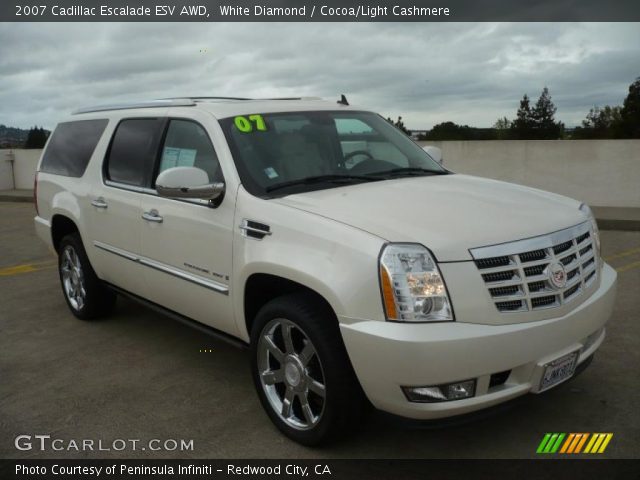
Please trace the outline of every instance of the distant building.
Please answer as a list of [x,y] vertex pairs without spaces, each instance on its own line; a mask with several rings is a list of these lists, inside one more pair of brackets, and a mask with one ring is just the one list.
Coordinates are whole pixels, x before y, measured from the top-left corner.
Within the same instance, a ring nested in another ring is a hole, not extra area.
[[412,139],[414,140],[418,140],[421,136],[425,135],[428,131],[429,130],[410,130],[410,134]]

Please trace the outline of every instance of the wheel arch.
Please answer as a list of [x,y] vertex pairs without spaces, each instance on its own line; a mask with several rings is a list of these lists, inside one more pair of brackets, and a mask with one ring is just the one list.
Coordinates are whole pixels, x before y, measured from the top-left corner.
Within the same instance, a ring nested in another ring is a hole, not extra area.
[[255,272],[248,276],[244,284],[242,300],[244,326],[246,329],[247,336],[250,335],[253,323],[258,312],[265,304],[274,299],[282,296],[294,293],[306,293],[313,296],[319,301],[326,306],[327,310],[331,312],[337,326],[338,320],[336,311],[332,304],[325,296],[309,286],[281,275],[268,273]]
[[59,247],[62,240],[65,236],[74,233],[81,233],[75,221],[65,214],[58,213],[53,215],[51,222],[51,234],[53,247],[58,254],[59,252]]

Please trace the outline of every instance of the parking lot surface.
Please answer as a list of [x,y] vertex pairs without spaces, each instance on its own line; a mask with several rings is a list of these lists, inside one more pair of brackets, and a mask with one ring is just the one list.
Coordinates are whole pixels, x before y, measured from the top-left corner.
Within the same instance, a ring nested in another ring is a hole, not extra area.
[[[276,431],[260,406],[251,381],[247,353],[220,342],[121,297],[114,314],[108,319],[88,323],[76,319],[68,310],[60,290],[55,258],[34,234],[32,203],[0,203],[0,458],[474,458],[532,458],[545,432],[613,432],[613,437],[602,458],[640,458],[640,268],[640,232],[602,231],[603,255],[619,272],[618,301],[605,340],[590,367],[582,375],[542,395],[529,395],[490,414],[459,422],[422,423],[402,422],[373,411],[357,434],[333,446],[313,450],[293,443]],[[18,435],[44,435],[64,440],[61,451],[41,450],[35,441],[31,450],[16,450],[14,440]],[[193,450],[141,450],[151,439],[168,440],[193,440]],[[116,439],[141,439],[136,449],[98,451],[98,439],[104,448],[113,446]],[[94,451],[76,452],[69,441],[95,440]]]

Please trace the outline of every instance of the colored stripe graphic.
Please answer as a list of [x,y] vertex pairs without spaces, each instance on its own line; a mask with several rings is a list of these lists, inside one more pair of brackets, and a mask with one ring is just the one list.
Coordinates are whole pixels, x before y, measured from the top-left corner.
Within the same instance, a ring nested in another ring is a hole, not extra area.
[[581,453],[596,454],[603,453],[607,447],[613,436],[613,433],[571,433],[567,434],[563,433],[546,433],[538,446],[536,453],[541,454],[552,454],[556,453],[565,454],[577,454]]
[[598,434],[593,434],[592,438],[587,446],[584,453],[589,453],[593,454],[598,453],[598,454],[603,453],[614,435],[611,433],[596,433]]
[[552,434],[550,433],[546,433],[538,447],[536,451],[536,453],[543,453],[544,449]]
[[576,454],[580,453],[589,435],[588,433],[583,433],[579,442],[574,451]]
[[543,438],[537,449],[537,453],[556,453],[560,446],[566,434],[564,433],[547,433]]
[[563,454],[566,453],[567,450],[569,446],[573,441],[575,437],[576,434],[574,433],[570,433],[567,439],[563,445],[559,453]]

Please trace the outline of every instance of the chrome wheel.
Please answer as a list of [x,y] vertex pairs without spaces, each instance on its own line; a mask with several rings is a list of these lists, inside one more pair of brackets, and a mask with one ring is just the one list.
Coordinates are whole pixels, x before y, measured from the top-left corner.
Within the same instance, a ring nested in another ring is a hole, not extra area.
[[61,278],[65,294],[74,310],[81,310],[85,304],[86,296],[86,291],[81,262],[75,249],[70,245],[66,245],[62,253],[61,266]]
[[315,427],[323,416],[326,395],[324,373],[315,347],[302,329],[291,321],[277,317],[266,324],[260,336],[257,349],[257,365],[261,385],[272,408],[284,422],[295,429],[306,430]]

